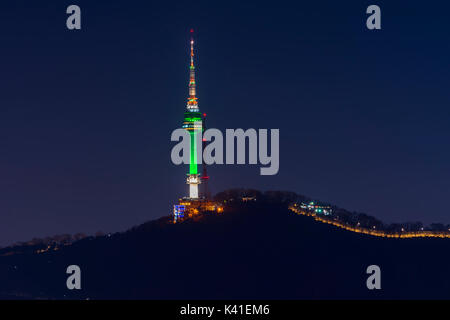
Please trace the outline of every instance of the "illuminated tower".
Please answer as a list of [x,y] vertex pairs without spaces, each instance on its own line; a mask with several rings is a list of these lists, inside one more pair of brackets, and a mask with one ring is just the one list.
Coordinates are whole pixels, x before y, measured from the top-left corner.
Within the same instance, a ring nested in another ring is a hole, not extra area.
[[[202,132],[202,115],[199,110],[198,105],[198,101],[196,97],[195,69],[194,62],[194,41],[191,36],[190,46],[191,44],[190,57],[190,68],[189,91],[189,95],[187,103],[187,109],[184,114],[184,118],[183,127],[190,132],[190,141],[191,145],[190,150],[190,158],[189,171],[187,179],[187,184],[189,184],[189,198],[194,199],[198,199],[199,197],[198,186],[201,182],[200,176],[198,171],[197,158],[197,154],[198,148],[202,149],[202,144],[197,142],[197,135]],[[191,34],[194,32],[191,28]]]

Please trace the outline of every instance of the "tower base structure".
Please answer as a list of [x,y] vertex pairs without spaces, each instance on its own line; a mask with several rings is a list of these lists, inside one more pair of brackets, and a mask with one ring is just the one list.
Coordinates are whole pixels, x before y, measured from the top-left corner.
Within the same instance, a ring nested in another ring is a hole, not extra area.
[[198,186],[201,182],[200,178],[198,174],[189,174],[187,180],[187,184],[189,184],[189,198],[194,199],[198,199],[199,197],[199,195]]
[[199,197],[198,192],[198,185],[194,184],[191,184],[189,187],[189,194],[191,199],[197,199]]

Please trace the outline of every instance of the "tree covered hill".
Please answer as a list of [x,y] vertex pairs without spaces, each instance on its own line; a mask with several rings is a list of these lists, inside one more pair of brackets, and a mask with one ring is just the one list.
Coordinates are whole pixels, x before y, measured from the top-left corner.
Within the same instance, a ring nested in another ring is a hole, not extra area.
[[[221,215],[202,214],[195,218],[172,225],[168,216],[110,236],[88,237],[54,251],[17,254],[0,257],[0,296],[33,298],[80,299],[250,299],[392,298],[450,298],[450,279],[446,276],[450,266],[450,259],[447,254],[450,248],[450,239],[384,239],[348,232],[329,225],[318,223],[309,217],[295,215],[286,208],[290,200],[286,193],[265,194],[250,202],[237,201],[239,197],[224,193],[217,196],[217,200],[226,201],[225,213]],[[82,290],[68,290],[66,286],[66,267],[73,264],[81,266]],[[374,264],[381,267],[381,290],[368,290],[366,286],[366,267]]]

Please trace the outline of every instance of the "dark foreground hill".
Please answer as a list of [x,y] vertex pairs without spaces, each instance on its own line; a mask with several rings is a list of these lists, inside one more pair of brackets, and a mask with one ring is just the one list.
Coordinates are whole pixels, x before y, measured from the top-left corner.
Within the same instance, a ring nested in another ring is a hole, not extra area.
[[[227,212],[221,216],[203,216],[196,221],[188,220],[179,224],[168,224],[166,218],[154,221],[110,237],[88,238],[56,251],[38,254],[23,254],[0,257],[0,296],[5,297],[30,298],[76,298],[175,299],[307,299],[342,298],[450,298],[450,259],[448,254],[450,249],[450,239],[386,239],[356,234],[314,221],[308,217],[294,215],[281,204],[241,203],[227,208]],[[66,287],[66,267],[73,264],[80,265],[82,272],[82,289],[70,291]],[[381,290],[370,291],[366,287],[366,267],[373,264],[381,267]]]

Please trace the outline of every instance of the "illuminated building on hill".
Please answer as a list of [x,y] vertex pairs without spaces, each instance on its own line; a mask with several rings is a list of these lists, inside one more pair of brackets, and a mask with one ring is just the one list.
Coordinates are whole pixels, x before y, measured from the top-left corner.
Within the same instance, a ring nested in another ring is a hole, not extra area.
[[331,215],[332,211],[331,207],[329,206],[324,206],[318,205],[313,202],[308,202],[310,203],[301,203],[300,207],[305,210],[311,211],[316,213],[319,214],[327,215]]

